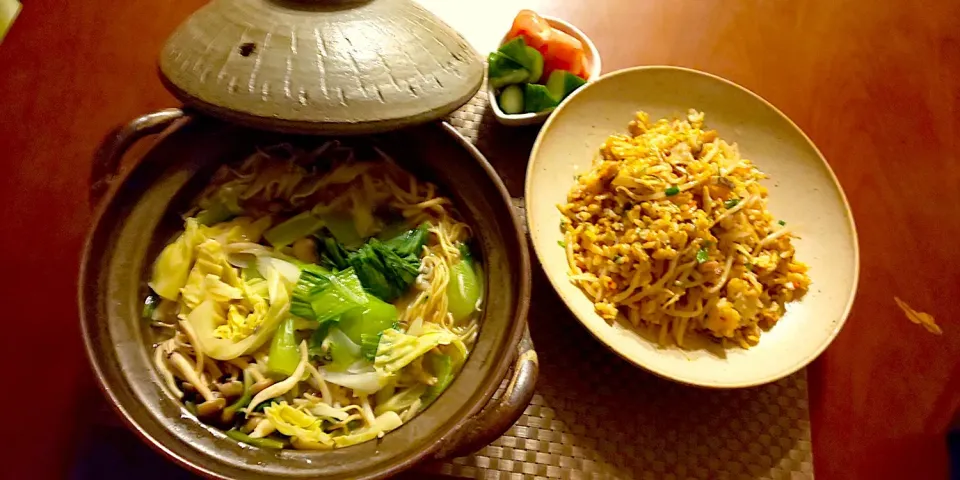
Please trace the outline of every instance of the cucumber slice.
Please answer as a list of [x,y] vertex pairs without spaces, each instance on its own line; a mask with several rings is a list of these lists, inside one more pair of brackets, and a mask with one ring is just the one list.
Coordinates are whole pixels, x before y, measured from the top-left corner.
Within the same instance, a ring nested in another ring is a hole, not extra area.
[[525,81],[529,83],[535,83],[539,80],[543,73],[544,59],[541,53],[534,48],[526,45],[523,37],[517,37],[504,44],[498,49],[498,53],[512,60],[530,72],[529,76]]
[[499,106],[504,113],[511,114],[516,114],[523,113],[524,109],[524,90],[518,85],[508,85],[500,94],[498,100]]
[[524,68],[528,68],[526,45],[523,37],[517,37],[500,46],[497,52],[503,55],[524,67]]
[[544,63],[544,59],[541,53],[533,47],[526,46],[527,56],[530,60],[530,64],[524,66],[530,71],[530,75],[526,82],[530,83],[537,83],[540,79],[543,73]]
[[562,70],[554,70],[550,75],[546,83],[546,86],[550,93],[558,102],[563,100],[567,96],[575,90],[586,83],[586,81],[568,71]]
[[558,105],[558,101],[552,96],[547,88],[543,85],[529,83],[524,85],[524,111],[530,113],[535,113],[550,109]]
[[530,72],[521,65],[502,54],[498,52],[492,52],[488,58],[488,82],[494,89],[498,89],[507,85],[521,83],[525,81],[529,76]]

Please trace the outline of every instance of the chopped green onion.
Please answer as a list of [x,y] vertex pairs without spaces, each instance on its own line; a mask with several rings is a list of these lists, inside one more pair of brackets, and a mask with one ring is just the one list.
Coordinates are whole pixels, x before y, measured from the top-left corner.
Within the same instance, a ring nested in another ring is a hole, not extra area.
[[707,261],[709,257],[708,251],[706,248],[703,248],[699,249],[696,255],[696,260],[698,264],[701,264]]
[[566,246],[566,245],[565,241],[561,240],[560,240],[557,242],[560,247],[565,248]]
[[254,438],[235,429],[232,429],[225,432],[227,436],[239,442],[261,448],[270,449],[281,449],[285,447],[285,442],[269,438]]
[[681,192],[680,191],[679,187],[675,186],[668,187],[665,191],[666,196],[671,196],[676,195]]
[[779,220],[778,223],[781,226],[783,226],[787,223],[783,220]]
[[252,398],[252,383],[253,385],[252,375],[246,368],[243,372],[243,392],[240,398],[223,410],[221,417],[224,423],[228,423],[232,421],[235,415],[248,405]]
[[739,198],[734,198],[724,202],[724,206],[728,209],[732,209],[733,208],[739,204],[740,200]]

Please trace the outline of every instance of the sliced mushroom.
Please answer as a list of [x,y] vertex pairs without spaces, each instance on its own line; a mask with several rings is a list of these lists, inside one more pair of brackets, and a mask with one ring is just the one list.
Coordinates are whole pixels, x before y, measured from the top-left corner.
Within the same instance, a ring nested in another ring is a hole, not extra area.
[[231,364],[241,369],[245,369],[250,371],[256,381],[252,386],[251,389],[254,394],[258,393],[273,384],[274,381],[264,376],[257,364],[252,365],[242,358],[238,358],[227,361]]
[[257,382],[252,385],[251,389],[254,394],[258,393],[269,387],[275,383],[272,379],[266,378]]
[[204,355],[201,348],[196,334],[192,326],[184,320],[180,320],[179,323],[180,327],[187,337],[194,350],[196,359],[195,367],[195,371],[198,375],[203,371],[204,365]]
[[164,350],[164,346],[161,345],[154,349],[154,363],[171,392],[178,398],[182,398],[184,394],[178,387],[175,377],[166,364],[164,358],[166,354]]
[[226,399],[222,397],[218,397],[213,400],[202,403],[197,406],[197,410],[198,416],[203,417],[210,416],[222,410],[226,405]]
[[221,410],[226,406],[226,399],[216,396],[203,381],[183,355],[178,352],[172,352],[169,358],[172,364],[178,369],[185,380],[196,389],[199,394],[204,398],[205,402],[197,405],[198,416],[206,416]]
[[222,370],[218,367],[217,363],[213,359],[209,357],[205,357],[204,364],[206,370],[210,375],[213,379],[218,379],[224,376]]
[[243,391],[243,383],[235,380],[220,384],[216,384],[217,389],[227,398],[234,397],[242,395]]
[[246,432],[250,432],[254,430],[259,423],[266,420],[261,413],[254,413],[248,415],[246,421],[241,429],[242,431]]

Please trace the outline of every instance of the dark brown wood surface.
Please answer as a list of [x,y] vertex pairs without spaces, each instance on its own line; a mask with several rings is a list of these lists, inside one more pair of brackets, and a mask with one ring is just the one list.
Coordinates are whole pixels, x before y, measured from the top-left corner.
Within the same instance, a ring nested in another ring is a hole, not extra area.
[[[960,259],[960,2],[946,0],[925,2],[849,0],[840,1],[614,0],[583,2],[540,2],[540,12],[569,19],[592,37],[603,55],[605,71],[641,64],[677,64],[724,76],[762,95],[791,117],[817,144],[837,174],[852,205],[860,236],[862,271],[858,296],[850,320],[835,342],[809,369],[815,469],[818,478],[946,478],[947,464],[944,434],[960,402]],[[2,334],[7,376],[2,395],[5,413],[4,478],[52,478],[64,476],[100,399],[82,352],[75,297],[80,248],[90,219],[87,195],[90,160],[97,143],[110,128],[142,113],[177,105],[157,81],[155,60],[163,40],[202,0],[167,2],[85,0],[69,2],[30,0],[0,48],[0,250],[4,255],[0,293],[4,309]],[[945,333],[939,338],[908,322],[893,303],[894,294],[937,318]],[[521,194],[523,151],[503,173],[513,194]],[[493,1],[490,8],[515,9],[510,2]]]

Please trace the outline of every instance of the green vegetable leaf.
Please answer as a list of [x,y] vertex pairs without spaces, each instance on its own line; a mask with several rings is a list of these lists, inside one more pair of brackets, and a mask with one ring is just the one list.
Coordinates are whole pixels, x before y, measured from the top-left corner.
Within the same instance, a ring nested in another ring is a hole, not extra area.
[[785,226],[786,222],[783,220],[779,220],[778,223],[781,226]]
[[291,218],[273,227],[265,232],[263,236],[274,247],[279,248],[290,244],[298,239],[312,234],[324,226],[323,221],[315,216],[311,212],[306,211]]
[[153,294],[149,294],[144,301],[144,305],[142,311],[142,318],[147,319],[151,319],[158,305],[159,305],[160,299],[157,295]]
[[380,340],[382,336],[382,332],[373,335],[367,334],[361,334],[361,344],[360,344],[362,356],[367,360],[373,362],[375,359]]
[[219,203],[211,204],[211,207],[200,211],[195,217],[201,225],[209,226],[229,220],[235,216],[227,207]]
[[470,251],[465,244],[460,244],[461,260],[450,267],[449,280],[447,288],[448,308],[455,322],[461,322],[473,315],[476,310],[476,306],[482,296],[480,275],[478,275]]
[[314,330],[308,342],[308,352],[311,357],[328,360],[328,352],[323,347],[323,342],[327,336],[331,327],[339,322],[339,318],[336,318],[329,321],[322,323],[320,327]]
[[210,226],[230,219],[244,212],[239,203],[239,196],[243,191],[244,187],[233,182],[228,182],[217,189],[214,194],[200,201],[200,207],[203,209],[197,214],[196,219],[200,224]]
[[330,272],[322,267],[314,265],[307,265],[302,268],[300,276],[294,288],[291,303],[291,314],[303,318],[316,320],[316,315],[312,308],[311,301],[314,292],[319,292],[326,288],[330,285]]
[[472,262],[474,260],[474,256],[469,246],[465,243],[460,243],[458,246],[458,250],[463,261],[468,261]]
[[384,302],[371,294],[368,299],[368,303],[366,307],[352,310],[345,313],[341,318],[339,327],[349,338],[360,345],[363,356],[372,361],[375,357],[381,334],[385,330],[391,328],[397,328],[397,310],[394,305]]
[[384,330],[375,359],[375,366],[378,371],[388,375],[398,371],[429,351],[439,345],[447,345],[458,339],[456,335],[444,329],[431,330],[418,336],[407,335],[395,329]]
[[447,388],[452,381],[454,376],[454,371],[452,359],[449,355],[437,354],[428,354],[426,357],[426,362],[429,367],[430,373],[436,377],[436,383],[428,388],[421,399],[425,407],[430,404]]
[[349,267],[348,259],[350,254],[343,244],[339,243],[336,239],[329,237],[318,237],[319,243],[319,249],[321,253],[321,265],[333,270],[342,270]]
[[400,257],[406,257],[412,255],[419,257],[423,247],[427,240],[431,226],[430,222],[424,222],[419,227],[405,232],[382,243],[387,247],[391,249]]
[[287,317],[280,325],[274,335],[270,345],[267,366],[270,372],[287,376],[293,374],[300,362],[300,356],[294,323],[294,317]]
[[706,248],[702,248],[700,249],[699,249],[696,255],[696,260],[698,264],[701,264],[705,262],[709,259],[709,254],[707,249]]
[[349,213],[341,212],[325,214],[322,218],[326,229],[338,243],[349,248],[357,248],[362,245],[364,240],[360,236],[355,225],[352,217]]
[[362,247],[350,257],[349,262],[356,272],[364,288],[377,297],[387,302],[391,302],[405,292],[409,285],[414,282],[419,272],[420,259],[413,255],[401,257],[393,250],[374,238]]
[[331,362],[325,367],[331,370],[342,371],[347,369],[348,367],[361,358],[362,351],[360,346],[355,343],[349,338],[338,328],[335,327],[330,329],[326,339],[324,341],[327,345]]
[[427,388],[425,384],[417,384],[407,388],[401,392],[390,396],[390,397],[382,402],[378,401],[374,414],[379,415],[389,411],[400,412],[412,406],[415,401],[423,396]]
[[352,268],[348,268],[331,276],[331,283],[329,287],[311,296],[311,303],[317,322],[325,322],[340,316],[346,312],[356,308],[368,305],[368,298],[363,289],[360,279]]
[[724,202],[724,206],[728,209],[732,209],[733,208],[739,204],[740,200],[739,198],[734,198],[728,200]]
[[304,318],[324,322],[331,320],[349,310],[366,305],[367,299],[359,280],[352,267],[334,274],[317,265],[306,265],[302,267],[300,277],[294,289],[291,305],[291,314]]
[[681,192],[680,191],[679,187],[675,186],[668,187],[665,191],[666,196],[672,196],[676,195]]

